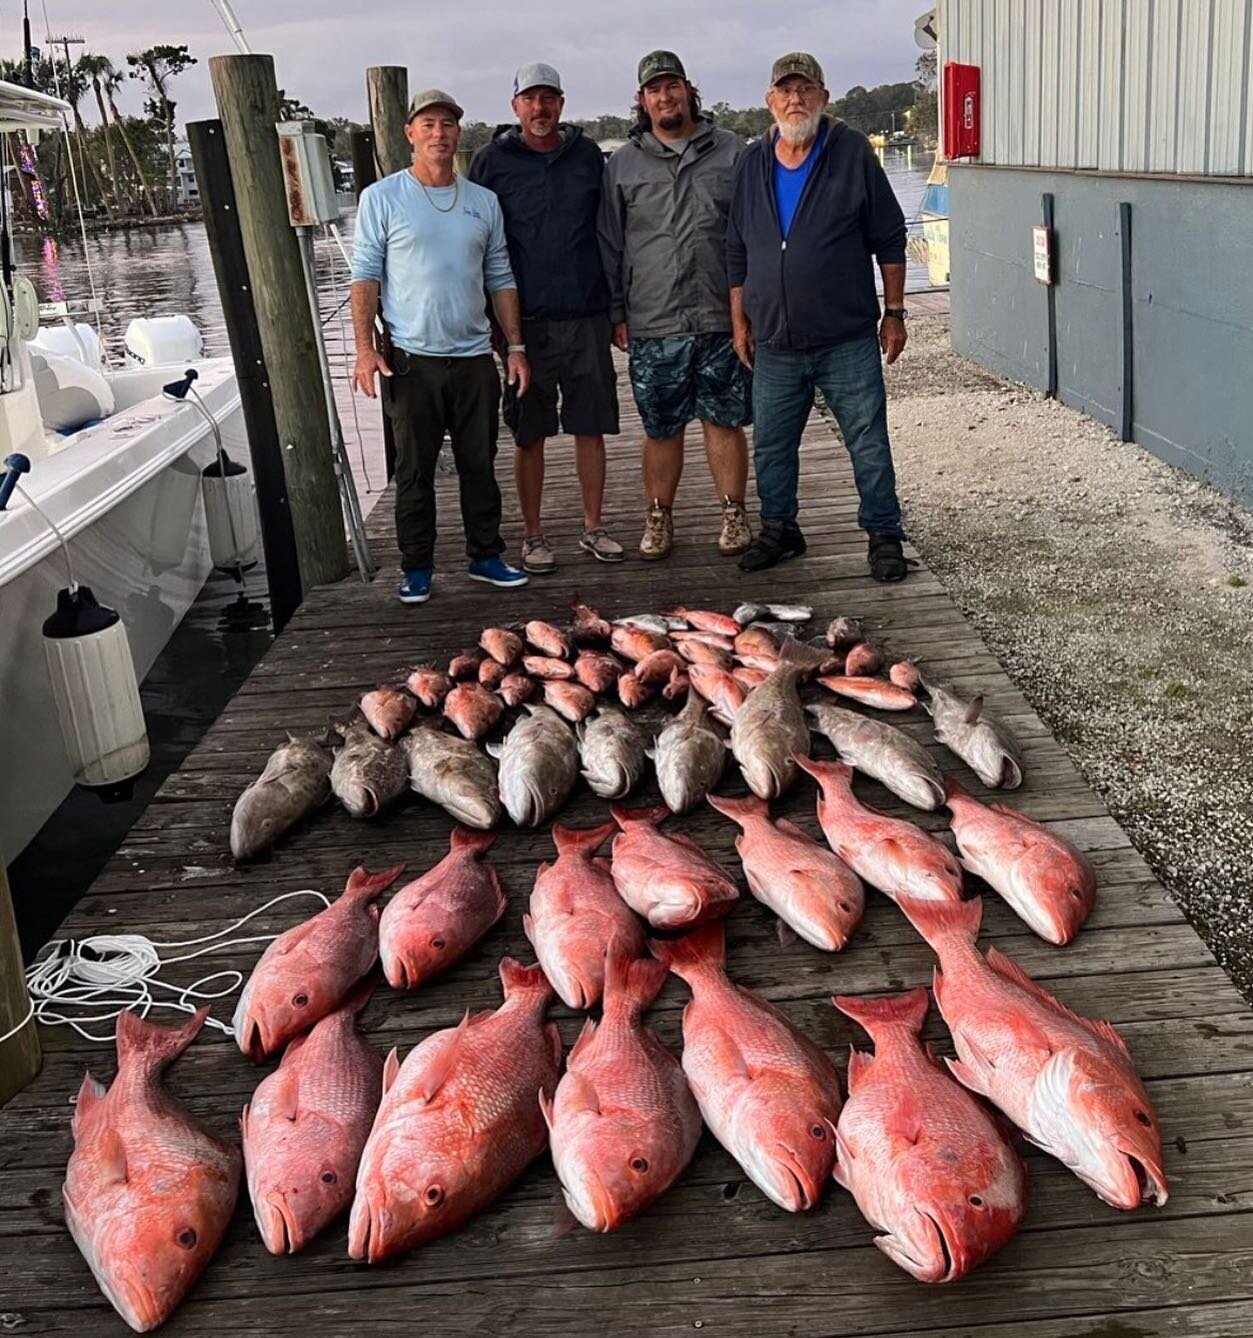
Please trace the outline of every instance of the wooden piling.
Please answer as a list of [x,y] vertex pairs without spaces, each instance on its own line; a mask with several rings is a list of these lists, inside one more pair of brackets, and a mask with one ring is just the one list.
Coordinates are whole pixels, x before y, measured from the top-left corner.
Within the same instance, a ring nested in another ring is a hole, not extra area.
[[204,220],[239,387],[257,493],[274,630],[280,633],[303,598],[300,569],[283,458],[240,225],[238,208],[220,120],[187,123],[187,131],[203,208]]
[[298,244],[288,216],[285,187],[275,127],[280,105],[273,60],[269,55],[224,55],[209,58],[210,73],[222,124],[238,210],[241,233],[280,442],[303,590],[344,578],[349,568],[343,515],[332,463],[332,447],[312,317],[309,307]]
[[370,118],[374,136],[378,175],[383,176],[403,170],[412,161],[412,151],[405,135],[405,125],[409,99],[407,68],[398,66],[368,67],[366,74]]
[[[4,864],[0,861],[0,1036],[6,1035],[26,1017],[29,1008],[20,943]],[[42,1065],[41,1049],[35,1022],[31,1020],[7,1040],[0,1042],[0,1107],[30,1083],[39,1072]]]

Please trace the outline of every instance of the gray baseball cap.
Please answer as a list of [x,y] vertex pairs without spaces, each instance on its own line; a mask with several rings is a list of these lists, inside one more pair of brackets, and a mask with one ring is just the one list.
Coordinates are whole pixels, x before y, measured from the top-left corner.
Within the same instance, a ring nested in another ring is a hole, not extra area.
[[536,87],[547,87],[563,95],[559,72],[552,65],[542,62],[534,62],[521,66],[516,73],[513,86],[514,96]]
[[410,102],[407,117],[407,123],[423,111],[432,106],[445,106],[454,113],[459,122],[464,116],[464,110],[450,94],[437,88],[428,88],[415,93]]
[[663,75],[672,75],[682,79],[687,78],[683,63],[674,52],[663,50],[656,50],[642,58],[638,67],[638,85],[641,89],[652,80]]
[[821,67],[815,56],[802,52],[791,52],[775,61],[771,71],[771,86],[777,85],[783,79],[794,75],[806,78],[821,87],[825,87],[825,78]]

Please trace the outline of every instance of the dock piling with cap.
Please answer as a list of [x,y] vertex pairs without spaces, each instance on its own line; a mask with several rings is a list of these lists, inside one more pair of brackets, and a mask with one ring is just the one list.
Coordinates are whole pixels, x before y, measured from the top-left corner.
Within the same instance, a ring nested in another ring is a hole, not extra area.
[[41,1048],[36,1026],[32,1019],[19,1027],[29,1010],[21,950],[4,863],[0,860],[0,1035],[9,1038],[0,1042],[0,1106],[28,1085],[39,1072],[42,1064]]

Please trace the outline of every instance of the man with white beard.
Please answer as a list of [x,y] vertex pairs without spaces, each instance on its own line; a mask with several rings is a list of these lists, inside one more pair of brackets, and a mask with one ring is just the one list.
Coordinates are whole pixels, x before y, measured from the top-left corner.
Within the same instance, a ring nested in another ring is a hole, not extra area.
[[[880,582],[900,581],[908,574],[888,431],[881,359],[894,362],[905,346],[905,221],[883,169],[866,137],[825,112],[829,97],[818,60],[806,53],[791,53],[774,62],[766,101],[777,127],[748,147],[738,166],[728,225],[727,256],[735,350],[753,374],[754,461],[761,509],[761,532],[739,562],[742,569],[755,572],[804,553],[806,544],[798,523],[799,445],[817,387],[834,412],[852,461],[860,501],[858,523],[869,534],[868,560],[872,576]],[[885,295],[882,319],[874,280],[873,261],[878,260]]]

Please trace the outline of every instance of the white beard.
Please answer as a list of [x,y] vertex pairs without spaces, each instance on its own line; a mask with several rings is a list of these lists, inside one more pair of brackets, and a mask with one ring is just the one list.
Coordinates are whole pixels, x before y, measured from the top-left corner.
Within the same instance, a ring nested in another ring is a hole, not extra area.
[[788,144],[803,144],[815,137],[824,112],[820,110],[807,115],[803,121],[787,120],[778,123],[780,137]]

